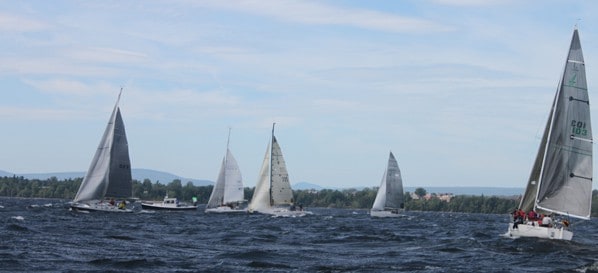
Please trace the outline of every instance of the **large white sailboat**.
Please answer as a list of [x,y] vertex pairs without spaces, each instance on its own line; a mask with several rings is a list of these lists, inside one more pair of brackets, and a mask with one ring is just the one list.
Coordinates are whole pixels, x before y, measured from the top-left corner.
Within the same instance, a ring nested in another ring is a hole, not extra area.
[[244,197],[244,190],[241,173],[238,165],[229,148],[230,136],[230,129],[229,131],[226,153],[223,159],[217,180],[215,184],[205,210],[206,213],[221,213],[242,212],[246,212],[246,201]]
[[128,144],[124,125],[118,104],[122,93],[121,89],[107,126],[88,170],[70,207],[75,210],[90,211],[127,212],[132,212],[132,209],[128,208],[125,198],[131,197],[132,193],[132,183],[131,166],[128,149]]
[[386,170],[385,171],[379,188],[370,213],[371,217],[397,217],[402,216],[398,213],[404,209],[404,197],[402,181],[400,170],[397,161],[392,152],[390,152]]
[[[509,224],[507,235],[511,237],[534,237],[567,240],[572,240],[573,233],[570,229],[569,218],[589,220],[591,211],[592,179],[593,175],[592,164],[592,133],[591,128],[589,99],[586,81],[585,66],[577,27],[575,28],[572,38],[563,73],[559,83],[548,120],[526,189],[518,208],[518,212],[514,213],[513,222]],[[525,216],[531,212],[540,216]]]
[[304,211],[302,205],[296,206],[291,187],[288,173],[281,149],[274,134],[274,123],[272,129],[271,141],[268,145],[259,176],[252,199],[247,209],[251,213],[255,212],[277,216],[288,217],[292,217],[303,216],[307,214],[311,214],[311,212]]

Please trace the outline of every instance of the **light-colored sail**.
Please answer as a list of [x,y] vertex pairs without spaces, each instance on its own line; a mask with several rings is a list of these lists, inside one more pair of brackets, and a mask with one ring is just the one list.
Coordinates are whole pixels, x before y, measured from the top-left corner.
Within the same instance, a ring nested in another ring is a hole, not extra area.
[[283,156],[282,151],[277,141],[275,136],[272,136],[271,168],[271,205],[275,206],[282,205],[290,205],[294,203],[293,196],[285,161]]
[[237,204],[244,201],[244,192],[241,173],[238,164],[229,148],[230,136],[230,128],[229,131],[229,136],[227,142],[227,147],[225,156],[223,159],[217,180],[207,204],[206,209],[211,209],[226,205]]
[[270,200],[270,163],[271,153],[270,149],[271,147],[270,142],[267,147],[263,162],[260,171],[256,185],[251,202],[248,206],[248,211],[261,211],[267,209],[271,207]]
[[244,201],[244,191],[243,187],[242,176],[237,162],[229,149],[227,149],[227,153],[225,163],[225,181],[223,201],[224,204],[238,202]]
[[563,74],[556,93],[548,122],[527,188],[519,208],[529,210],[533,201],[534,208],[541,212],[551,212],[583,219],[589,219],[591,208],[592,176],[592,138],[589,101],[583,56],[577,28],[575,29],[572,39]]
[[222,162],[218,177],[215,184],[207,204],[205,208],[215,208],[220,206],[224,204],[224,197],[225,175],[225,171],[226,167],[225,163],[226,159],[224,158]]
[[304,216],[307,212],[303,212],[301,205],[298,211],[295,206],[285,161],[280,147],[274,135],[274,125],[273,127],[271,140],[267,147],[260,173],[252,199],[248,207],[249,212],[257,212],[281,216]]
[[373,204],[372,209],[373,210],[384,210],[384,209],[386,202],[386,188],[387,182],[386,184],[387,171],[385,170],[383,177]]
[[74,199],[74,202],[88,201],[101,199],[106,196],[113,197],[130,197],[132,193],[131,165],[128,150],[128,145],[124,125],[118,105],[120,93],[113,110],[109,121],[94,157],[78,191]]
[[396,209],[402,209],[404,206],[404,198],[402,180],[400,170],[398,166],[398,163],[391,151],[390,153],[386,169],[385,171],[373,205],[371,210],[384,210],[385,208]]

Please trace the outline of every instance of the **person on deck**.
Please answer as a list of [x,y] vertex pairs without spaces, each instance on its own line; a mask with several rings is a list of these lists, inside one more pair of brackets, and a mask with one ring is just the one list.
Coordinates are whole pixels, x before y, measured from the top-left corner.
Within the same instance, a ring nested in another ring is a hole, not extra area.
[[530,210],[528,214],[527,215],[528,221],[534,221],[538,219],[537,214],[534,210]]
[[553,221],[552,223],[552,218],[548,215],[543,217],[541,226],[546,227],[552,227]]
[[119,203],[118,208],[119,209],[125,209],[126,207],[126,202],[124,199],[123,201]]
[[518,209],[513,212],[513,229],[517,229],[518,228],[518,224],[522,224],[525,216],[525,212],[522,211],[524,210]]

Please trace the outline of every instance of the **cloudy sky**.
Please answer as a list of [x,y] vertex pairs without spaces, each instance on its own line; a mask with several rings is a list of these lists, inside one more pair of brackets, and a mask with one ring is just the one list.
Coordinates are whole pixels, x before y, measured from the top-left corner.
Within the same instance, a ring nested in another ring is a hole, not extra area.
[[125,87],[120,104],[127,131],[132,167],[154,169],[192,178],[215,180],[226,147],[228,128],[232,128],[230,147],[240,165],[246,186],[254,186],[274,121],[293,184],[303,181],[331,187],[378,186],[390,151],[396,155],[406,186],[484,186],[525,187],[564,62],[574,26],[578,25],[586,63],[590,100],[598,101],[598,67],[598,1],[490,1],[464,0],[354,1],[338,0],[310,1],[281,0],[213,1],[158,0],[148,1],[0,1],[0,127],[0,170],[16,173],[87,171],[121,87]]

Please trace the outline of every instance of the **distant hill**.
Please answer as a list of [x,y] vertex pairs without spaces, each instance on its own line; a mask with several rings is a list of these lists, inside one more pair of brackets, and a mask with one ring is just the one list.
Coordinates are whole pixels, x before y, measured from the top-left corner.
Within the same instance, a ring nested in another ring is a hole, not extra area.
[[[140,181],[146,179],[150,179],[154,184],[158,181],[163,184],[167,184],[176,179],[180,179],[183,185],[190,181],[196,186],[214,185],[214,181],[188,178],[185,178],[166,172],[147,169],[143,169],[133,168],[132,173],[133,179]],[[34,173],[16,174],[18,176],[22,176],[28,179],[37,179],[44,180],[55,176],[58,180],[62,180],[72,178],[84,177],[85,172],[56,172],[52,173]],[[13,176],[15,174],[3,171],[0,170],[0,176]]]
[[176,179],[182,180],[181,181],[184,186],[188,181],[192,182],[196,186],[200,186],[213,185],[215,182],[208,180],[195,179],[189,178],[185,178],[166,172],[159,171],[148,169],[132,169],[132,174],[134,179],[141,181],[145,179],[150,179],[154,183],[158,181],[163,184],[167,184]]

